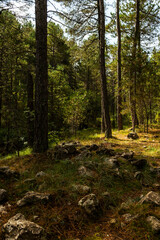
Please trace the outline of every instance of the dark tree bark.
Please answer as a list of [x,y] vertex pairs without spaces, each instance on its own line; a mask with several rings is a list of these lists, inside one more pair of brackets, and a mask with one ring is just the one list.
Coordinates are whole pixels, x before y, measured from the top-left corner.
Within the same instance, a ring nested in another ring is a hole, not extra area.
[[31,73],[29,71],[27,78],[27,105],[29,112],[28,117],[27,121],[28,119],[28,143],[30,147],[33,147],[34,137],[34,125],[33,112],[34,108],[33,101],[33,78]]
[[2,73],[1,75],[2,64],[0,60],[0,129],[2,125],[2,94],[3,90],[2,81]]
[[[131,108],[132,124],[132,128],[134,132],[135,130],[135,126],[138,125],[138,119],[136,111],[136,89],[137,75],[138,73],[139,72],[139,78],[140,76],[140,71],[141,71],[140,67],[137,68],[137,65],[136,67],[137,61],[135,61],[137,58],[137,45],[138,47],[138,55],[140,52],[140,0],[136,0],[136,18],[135,29],[135,33],[133,45],[133,52],[132,56],[133,60],[133,69],[131,77],[132,81],[130,89],[130,102]],[[140,70],[137,72],[137,69]]]
[[122,103],[121,86],[121,29],[120,25],[119,10],[119,4],[120,0],[117,0],[117,27],[118,43],[118,54],[117,71],[117,83],[118,87],[117,100],[117,120],[118,130],[122,130],[123,129],[122,116],[121,112],[122,108]]
[[34,147],[34,151],[39,153],[44,152],[48,149],[48,76],[47,55],[47,0],[35,0],[36,23],[36,69],[35,90],[35,130]]
[[109,104],[107,88],[106,79],[105,59],[105,24],[104,5],[104,1],[102,0],[97,0],[98,6],[98,14],[99,32],[99,42],[100,60],[100,65],[101,83],[101,97],[102,111],[104,120],[105,130],[105,137],[109,138],[112,137],[111,123],[110,119],[109,108]]

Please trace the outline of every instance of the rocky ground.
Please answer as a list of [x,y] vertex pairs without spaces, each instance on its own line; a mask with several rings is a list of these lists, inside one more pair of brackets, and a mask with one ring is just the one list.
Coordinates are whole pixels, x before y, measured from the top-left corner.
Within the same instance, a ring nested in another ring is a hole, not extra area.
[[154,156],[147,157],[143,150],[147,151],[154,144],[155,148],[159,147],[159,136],[153,133],[153,135],[147,138],[140,134],[135,136],[131,135],[113,138],[110,142],[104,139],[85,142],[72,141],[68,142],[64,142],[49,150],[44,154],[32,154],[27,156],[5,160],[0,160],[0,233],[1,239],[8,240],[20,239],[23,240],[31,239],[36,240],[59,239],[74,240],[107,240],[122,239],[120,240],[160,239],[160,172],[159,159],[157,151]]

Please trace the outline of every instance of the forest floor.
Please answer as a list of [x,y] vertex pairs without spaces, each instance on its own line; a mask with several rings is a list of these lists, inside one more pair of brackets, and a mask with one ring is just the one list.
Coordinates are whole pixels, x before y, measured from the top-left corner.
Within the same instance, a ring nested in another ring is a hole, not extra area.
[[[160,220],[160,206],[156,206],[150,203],[144,204],[138,204],[141,198],[151,191],[159,192],[159,189],[155,188],[155,183],[160,185],[160,177],[151,173],[150,167],[156,168],[160,167],[160,129],[150,129],[148,134],[138,131],[139,139],[135,140],[126,138],[130,130],[126,129],[121,131],[113,131],[113,139],[105,139],[103,135],[99,134],[97,130],[85,130],[70,140],[80,142],[81,148],[95,144],[114,151],[115,155],[117,154],[120,165],[116,170],[111,169],[102,164],[105,160],[106,156],[100,155],[95,151],[90,155],[78,160],[73,156],[59,160],[52,157],[53,150],[51,148],[47,154],[30,154],[18,157],[14,156],[0,159],[0,167],[4,166],[8,166],[20,173],[20,178],[14,180],[1,178],[0,175],[0,189],[5,189],[8,193],[8,201],[10,205],[5,214],[1,214],[0,219],[0,236],[1,236],[2,227],[8,220],[19,212],[23,214],[27,220],[34,222],[43,227],[47,233],[47,239],[56,240],[132,240],[156,240],[160,239],[160,235],[156,234],[151,227],[146,221],[147,216],[153,215]],[[89,217],[81,208],[78,203],[86,194],[79,192],[73,191],[73,184],[89,186],[90,192],[95,194],[100,203],[100,213],[97,218]],[[27,205],[20,208],[17,205],[17,201],[23,197],[27,191],[44,192],[54,194],[54,200],[44,205],[41,203]],[[140,170],[133,166],[121,156],[124,153],[133,151],[135,160],[142,159],[146,159],[148,163],[144,168]],[[88,176],[82,175],[77,171],[82,164],[93,172],[93,176]],[[108,206],[102,196],[107,191],[110,195],[111,202]],[[132,216],[138,216],[129,221],[125,222],[124,217],[126,213]],[[139,179],[135,178],[135,172],[140,171],[143,177]],[[42,171],[46,173],[43,177],[35,178],[36,174]]]

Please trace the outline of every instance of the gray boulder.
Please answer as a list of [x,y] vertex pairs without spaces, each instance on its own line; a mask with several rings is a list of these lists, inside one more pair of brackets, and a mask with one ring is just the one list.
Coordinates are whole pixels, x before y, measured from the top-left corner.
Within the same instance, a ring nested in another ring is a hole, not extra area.
[[78,169],[78,171],[80,175],[80,176],[85,177],[93,178],[97,176],[97,173],[94,171],[90,169],[85,167],[86,166],[80,166]]
[[128,223],[132,221],[137,218],[138,218],[139,215],[137,214],[138,215],[133,215],[129,213],[125,213],[127,214],[122,215],[122,219],[123,218],[125,223]]
[[128,160],[132,160],[133,159],[134,153],[133,151],[129,151],[125,152],[120,156]]
[[44,204],[49,202],[51,199],[51,194],[43,193],[36,192],[32,191],[28,192],[27,192],[24,197],[17,202],[17,206],[21,207],[29,204],[41,203],[45,203]]
[[0,189],[0,203],[3,203],[7,201],[8,197],[7,191],[3,189]]
[[143,197],[142,198],[139,202],[139,204],[147,203],[151,203],[159,206],[160,204],[160,194],[156,192],[151,191],[149,192]]
[[79,184],[77,185],[73,185],[72,187],[73,191],[74,191],[80,194],[88,194],[91,190],[91,188],[85,185],[81,185]]
[[144,176],[142,172],[141,171],[137,171],[136,173],[135,171],[134,178],[140,181],[144,180]]
[[45,172],[41,171],[37,173],[35,177],[37,178],[46,177],[47,175]]
[[152,216],[148,216],[146,220],[149,224],[154,232],[156,233],[160,232],[160,222],[156,217]]
[[99,146],[95,144],[92,144],[89,148],[90,151],[95,151],[99,149]]
[[130,139],[131,139],[135,140],[139,138],[138,134],[135,132],[131,132],[126,136]]
[[114,158],[109,158],[111,159],[106,158],[104,161],[104,163],[107,167],[112,168],[116,168],[120,165],[119,164],[118,160]]
[[32,222],[26,220],[24,216],[20,213],[18,213],[13,217],[10,219],[9,219],[7,223],[3,225],[2,231],[3,237],[6,240],[42,240],[46,240],[44,229],[38,225]]
[[99,201],[96,196],[95,194],[90,194],[88,195],[87,195],[81,199],[78,203],[78,205],[82,207],[88,215],[93,215],[97,214],[99,205]]
[[83,151],[77,156],[75,158],[76,161],[81,161],[85,159],[86,158],[88,158],[92,156],[92,153],[88,150],[84,149],[86,150]]
[[2,166],[4,167],[0,167],[0,178],[10,179],[11,178],[19,178],[20,176],[19,172],[16,171],[11,169],[7,166]]
[[145,159],[138,159],[140,160],[135,160],[131,162],[132,165],[139,169],[143,169],[147,164],[147,160]]

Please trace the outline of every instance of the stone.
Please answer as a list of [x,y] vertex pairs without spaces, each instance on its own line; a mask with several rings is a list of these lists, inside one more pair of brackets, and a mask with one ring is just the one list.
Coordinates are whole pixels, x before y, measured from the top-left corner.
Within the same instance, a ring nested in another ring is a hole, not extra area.
[[155,189],[160,190],[160,184],[159,183],[155,183],[151,186]]
[[154,216],[148,216],[146,220],[149,224],[154,232],[159,233],[160,231],[160,221]]
[[117,222],[118,221],[114,218],[110,220],[110,224],[113,225],[115,225]]
[[23,183],[25,184],[36,185],[37,184],[36,179],[32,178],[28,178],[24,180]]
[[0,216],[7,214],[8,210],[10,210],[11,206],[9,203],[4,204],[6,205],[0,205]]
[[98,155],[102,155],[111,156],[115,156],[115,151],[113,149],[109,149],[104,147],[100,148],[96,151],[97,156]]
[[88,194],[91,190],[91,188],[85,185],[79,185],[81,184],[77,185],[73,185],[73,187],[72,185],[73,191],[80,193],[78,194]]
[[111,159],[106,158],[104,161],[104,164],[111,168],[116,168],[120,165],[119,164],[118,160],[114,158],[109,158]]
[[38,178],[42,177],[46,177],[47,175],[45,172],[41,171],[37,173],[35,177]]
[[147,164],[147,160],[145,159],[138,159],[140,160],[135,160],[131,162],[132,165],[139,169],[143,169]]
[[144,176],[142,172],[141,171],[137,171],[136,173],[135,171],[134,178],[140,181],[144,179]]
[[3,225],[2,230],[2,234],[4,239],[7,240],[46,240],[44,229],[38,225],[33,222],[27,221],[24,216],[20,212],[13,217],[9,219],[7,223]]
[[67,143],[62,143],[62,145],[59,145],[55,146],[54,151],[54,158],[57,159],[64,159],[70,156],[75,155],[78,153],[76,147],[77,146],[79,146],[75,143],[73,142],[69,142]]
[[65,144],[64,147],[68,152],[69,155],[76,154],[77,152],[75,145],[76,144],[69,143],[71,144]]
[[84,166],[80,166],[78,169],[79,174],[84,177],[88,177],[92,178],[96,177],[97,173],[96,172],[89,169]]
[[20,176],[19,172],[16,171],[11,169],[7,166],[2,166],[4,167],[0,167],[0,178],[10,179],[11,178],[17,178],[17,180]]
[[150,167],[150,171],[152,175],[153,174],[157,175],[157,177],[160,177],[160,167]]
[[54,157],[57,161],[58,160],[64,159],[68,157],[68,151],[64,148],[58,145],[58,146],[55,147]]
[[99,146],[95,144],[92,144],[89,148],[90,151],[96,151],[98,148],[99,150]]
[[88,158],[92,156],[91,152],[89,150],[85,150],[83,151],[77,156],[75,158],[76,161],[80,161],[86,159],[84,158]]
[[0,206],[0,216],[5,215],[3,214],[7,214],[7,210],[5,206],[1,205]]
[[8,199],[8,195],[6,190],[4,189],[0,189],[0,203],[3,203],[7,201]]
[[109,192],[103,192],[102,195],[102,202],[105,206],[106,207],[108,208],[111,203],[111,196]]
[[92,215],[98,214],[97,213],[99,205],[99,201],[96,196],[95,194],[90,194],[88,195],[87,195],[81,199],[78,203],[78,205],[82,207],[85,211],[87,214]]
[[98,163],[91,161],[87,161],[83,163],[85,167],[91,169],[89,170],[94,170],[98,168]]
[[129,213],[125,213],[127,214],[122,215],[122,219],[123,218],[125,223],[129,223],[131,221],[135,219],[139,216],[138,214],[134,216]]
[[154,204],[159,206],[160,204],[160,194],[156,192],[152,191],[149,192],[143,197],[142,198],[139,202],[139,204],[148,203]]
[[120,156],[128,160],[132,160],[134,155],[134,152],[132,151],[127,151],[129,152],[125,152]]
[[129,210],[132,205],[133,205],[134,201],[134,200],[130,198],[131,199],[129,199],[125,202],[122,203],[119,210],[122,211],[124,211]]
[[28,192],[27,192],[24,197],[17,202],[17,206],[21,207],[29,204],[41,203],[45,203],[44,204],[49,202],[51,199],[51,194],[43,193],[36,192],[32,191]]
[[135,140],[139,138],[138,134],[135,132],[130,132],[127,136],[127,138]]

